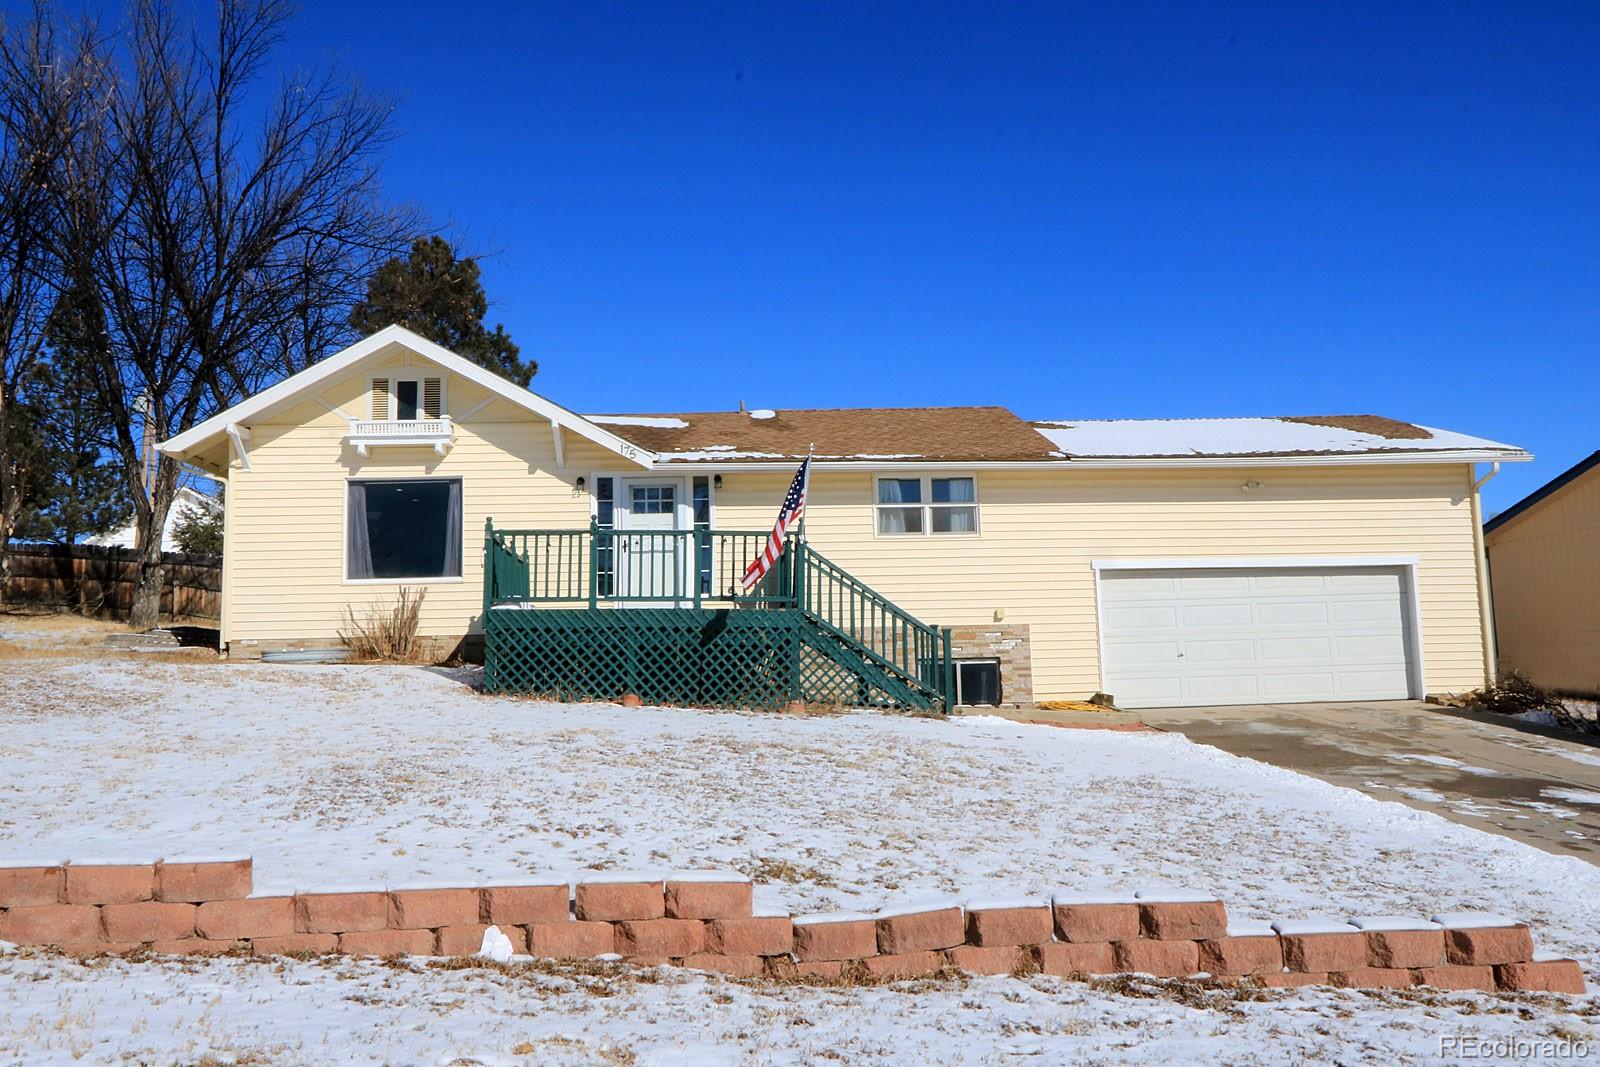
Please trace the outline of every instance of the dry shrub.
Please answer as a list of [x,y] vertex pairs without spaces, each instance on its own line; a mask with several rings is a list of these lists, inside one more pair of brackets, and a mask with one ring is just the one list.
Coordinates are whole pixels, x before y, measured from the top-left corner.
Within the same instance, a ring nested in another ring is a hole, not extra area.
[[348,605],[345,610],[346,626],[339,631],[340,640],[350,651],[350,658],[359,661],[391,661],[408,662],[414,660],[417,652],[417,636],[421,607],[427,590],[402,587],[391,605],[375,604],[369,605],[363,618],[358,618]]
[[1510,715],[1539,710],[1561,710],[1561,704],[1556,695],[1544,689],[1514,669],[1504,669],[1496,684],[1464,694],[1463,701],[1467,706],[1486,711]]

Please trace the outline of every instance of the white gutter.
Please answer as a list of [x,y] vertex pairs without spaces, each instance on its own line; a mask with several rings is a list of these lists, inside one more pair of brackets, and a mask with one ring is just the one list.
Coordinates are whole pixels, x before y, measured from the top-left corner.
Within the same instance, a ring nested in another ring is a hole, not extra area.
[[1500,461],[1494,461],[1486,474],[1472,483],[1470,489],[1470,505],[1480,612],[1485,683],[1491,686],[1497,682],[1497,643],[1495,638],[1491,591],[1484,538],[1480,489],[1500,472]]
[[[1067,457],[1026,461],[930,461],[911,458],[870,460],[818,457],[813,460],[814,470],[974,470],[1111,469],[1212,468],[1338,466],[1377,464],[1438,464],[1522,462],[1534,458],[1528,453],[1449,450],[1433,452],[1381,453],[1350,453],[1303,455],[1128,458]],[[698,470],[728,472],[792,472],[800,456],[778,460],[674,460],[671,453],[659,454],[646,466],[651,470]]]

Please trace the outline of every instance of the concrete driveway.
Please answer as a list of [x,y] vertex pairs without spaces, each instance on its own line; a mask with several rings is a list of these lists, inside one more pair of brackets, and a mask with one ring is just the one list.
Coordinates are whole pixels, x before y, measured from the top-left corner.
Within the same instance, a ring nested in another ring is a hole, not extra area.
[[1512,837],[1557,854],[1571,854],[1600,865],[1600,747],[1565,740],[1540,727],[1519,728],[1488,714],[1455,711],[1415,702],[1354,702],[1350,703],[1144,710],[1137,714],[1151,727],[1180,732],[1197,742],[1364,791],[1372,796],[1431,811],[1457,822]]

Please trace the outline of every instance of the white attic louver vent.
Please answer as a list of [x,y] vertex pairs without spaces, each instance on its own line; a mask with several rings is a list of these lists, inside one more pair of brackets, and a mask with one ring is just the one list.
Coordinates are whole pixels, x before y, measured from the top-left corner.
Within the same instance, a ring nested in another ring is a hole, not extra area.
[[371,402],[371,417],[375,420],[385,420],[389,418],[390,404],[390,384],[388,379],[384,378],[373,379]]
[[424,417],[430,419],[436,419],[441,417],[442,409],[441,405],[442,379],[437,377],[424,378],[422,405]]

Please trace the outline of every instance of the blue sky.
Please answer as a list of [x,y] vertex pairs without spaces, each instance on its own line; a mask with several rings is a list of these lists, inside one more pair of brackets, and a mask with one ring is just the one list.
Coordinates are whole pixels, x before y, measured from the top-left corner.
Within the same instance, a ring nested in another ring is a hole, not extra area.
[[1600,445],[1600,4],[1562,4],[635,4],[428,4],[394,0],[307,5],[279,56],[286,65],[330,60],[399,102],[387,183],[482,253],[495,316],[543,367],[533,387],[579,410],[621,410],[1002,403],[1029,417],[1140,417],[1373,412],[1507,440],[1535,450],[1538,462],[1509,468],[1486,491],[1489,510],[1502,508]]

